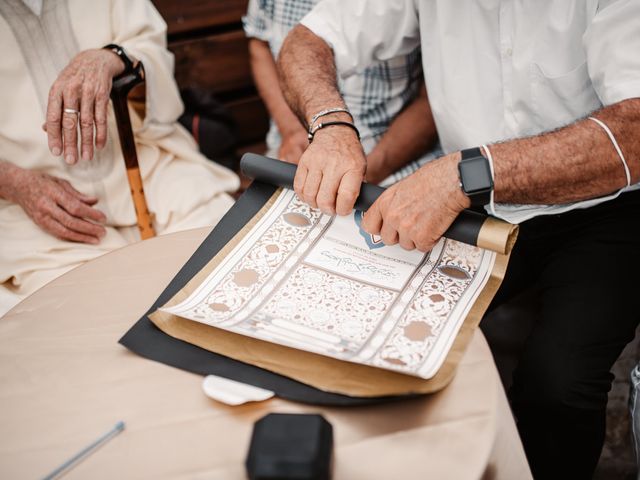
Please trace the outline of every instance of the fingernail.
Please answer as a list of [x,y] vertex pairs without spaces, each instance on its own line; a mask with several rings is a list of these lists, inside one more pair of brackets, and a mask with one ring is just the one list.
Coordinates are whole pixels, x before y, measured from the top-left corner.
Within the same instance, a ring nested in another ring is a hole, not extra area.
[[72,155],[67,155],[65,158],[66,163],[69,164],[73,164],[74,160]]
[[60,156],[61,154],[61,149],[58,147],[54,147],[52,150],[52,154],[55,156]]
[[87,161],[91,159],[90,155],[88,151],[84,151],[82,155],[83,160]]

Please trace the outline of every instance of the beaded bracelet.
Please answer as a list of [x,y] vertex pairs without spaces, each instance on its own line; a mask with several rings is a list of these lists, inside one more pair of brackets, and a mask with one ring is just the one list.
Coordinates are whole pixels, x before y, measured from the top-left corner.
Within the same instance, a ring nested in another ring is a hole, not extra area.
[[120,45],[113,44],[109,44],[102,47],[102,49],[109,50],[116,54],[120,59],[123,63],[125,67],[123,73],[129,73],[133,72],[134,68],[133,62]]

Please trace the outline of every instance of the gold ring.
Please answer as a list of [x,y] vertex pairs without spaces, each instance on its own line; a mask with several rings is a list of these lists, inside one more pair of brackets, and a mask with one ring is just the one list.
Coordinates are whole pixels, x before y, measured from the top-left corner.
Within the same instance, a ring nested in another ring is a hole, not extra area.
[[78,115],[80,112],[78,110],[70,108],[64,108],[64,113],[73,114]]

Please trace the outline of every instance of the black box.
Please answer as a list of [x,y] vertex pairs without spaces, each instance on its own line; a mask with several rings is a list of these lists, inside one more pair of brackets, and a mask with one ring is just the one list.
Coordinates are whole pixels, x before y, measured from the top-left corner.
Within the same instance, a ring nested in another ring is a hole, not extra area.
[[331,424],[320,415],[315,414],[269,414],[255,422],[246,464],[248,475],[251,480],[326,480],[330,479],[332,449],[333,445],[333,430]]

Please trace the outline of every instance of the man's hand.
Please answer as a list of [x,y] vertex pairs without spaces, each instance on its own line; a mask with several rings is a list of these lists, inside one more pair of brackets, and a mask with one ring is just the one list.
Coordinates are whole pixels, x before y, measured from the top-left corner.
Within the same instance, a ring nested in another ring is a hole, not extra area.
[[313,207],[318,207],[326,214],[346,215],[350,213],[359,194],[366,168],[366,161],[362,147],[354,131],[347,127],[339,126],[333,126],[317,131],[312,142],[307,148],[300,159],[294,183],[294,189],[297,195]]
[[430,251],[461,211],[471,205],[459,186],[457,167],[460,157],[459,152],[441,158],[423,166],[415,173],[387,189],[370,208],[365,214],[362,226],[367,233],[381,235],[384,244],[391,245],[398,243],[407,250],[416,249],[425,252]]
[[[317,131],[312,142],[307,148],[300,159],[294,183],[294,188],[299,197],[314,207],[319,207],[324,213],[345,215],[351,212],[357,198],[366,169],[366,161],[360,142],[352,129],[344,126],[331,126]],[[338,91],[333,54],[329,45],[304,26],[298,24],[290,33],[283,44],[279,57],[280,78],[284,96],[292,110],[304,124],[310,123],[313,116],[327,108],[347,108]],[[352,122],[351,116],[343,113],[322,116],[320,122],[339,121]]]
[[[80,123],[82,159],[89,160],[93,157],[94,137],[95,126],[95,146],[100,149],[105,146],[107,135],[107,107],[112,84],[112,78],[124,71],[124,64],[114,52],[101,49],[91,49],[79,53],[60,74],[49,91],[45,128],[51,153],[56,156],[63,154],[67,164],[75,164],[78,159],[77,137],[78,123]],[[80,113],[70,113],[64,109],[74,110]]]
[[92,207],[99,199],[85,195],[73,188],[69,182],[40,172],[22,169],[15,167],[9,173],[11,180],[4,179],[3,197],[12,202],[20,205],[31,219],[45,231],[63,240],[93,244],[98,244],[100,240],[106,233],[105,228],[99,224],[107,221],[104,213]]
[[307,133],[301,125],[299,128],[293,131],[285,133],[282,133],[282,141],[278,153],[279,159],[294,164],[298,164],[302,155],[309,144]]

